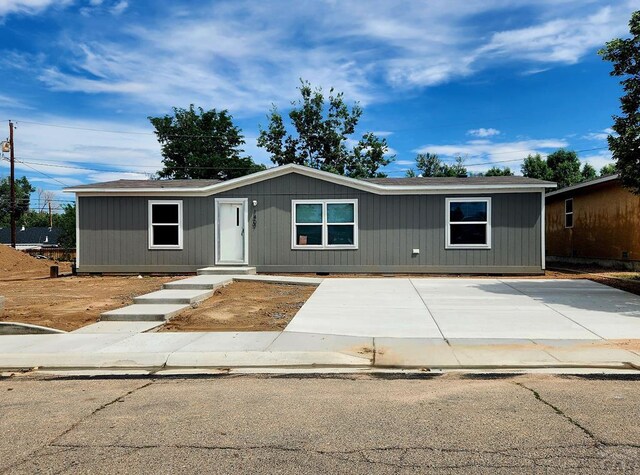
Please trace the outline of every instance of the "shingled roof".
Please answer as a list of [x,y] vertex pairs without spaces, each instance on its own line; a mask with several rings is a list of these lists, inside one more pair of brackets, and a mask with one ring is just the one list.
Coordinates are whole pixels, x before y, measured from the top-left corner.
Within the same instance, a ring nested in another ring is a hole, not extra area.
[[542,186],[546,184],[553,185],[555,183],[521,176],[472,176],[470,177],[412,177],[392,178],[388,177],[384,178],[366,178],[362,180],[368,182],[386,186],[412,186],[445,185],[510,185],[533,184]]
[[122,194],[145,193],[153,194],[165,193],[169,195],[180,196],[180,194],[201,195],[214,194],[292,173],[318,179],[353,188],[380,194],[402,194],[416,192],[433,192],[439,190],[464,189],[502,190],[511,189],[534,189],[555,188],[555,183],[518,176],[494,177],[394,178],[355,179],[323,171],[294,164],[287,164],[226,181],[194,179],[184,180],[119,180],[65,188],[64,192],[89,193],[118,193]]
[[[21,245],[34,244],[38,244],[57,245],[59,238],[62,233],[62,229],[57,227],[50,228],[48,227],[33,227],[25,228],[24,230],[19,227],[16,232],[16,243]],[[0,244],[9,244],[11,241],[11,231],[9,227],[0,228]]]
[[199,188],[216,184],[222,182],[222,180],[214,179],[179,179],[157,180],[128,180],[122,179],[120,180],[73,186],[74,189],[95,189],[100,188],[109,189],[116,188],[125,190],[128,189],[152,189],[175,188],[185,188],[183,189]]

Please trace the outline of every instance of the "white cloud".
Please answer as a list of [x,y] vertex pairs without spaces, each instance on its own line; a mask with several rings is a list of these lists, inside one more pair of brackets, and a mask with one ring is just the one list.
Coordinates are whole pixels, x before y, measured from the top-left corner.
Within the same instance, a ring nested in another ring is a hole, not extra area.
[[501,134],[500,133],[500,131],[494,128],[480,128],[476,129],[472,129],[467,131],[467,134],[470,135],[478,137],[489,137],[497,135]]
[[127,9],[129,5],[128,1],[125,0],[121,0],[113,6],[110,11],[115,15],[118,15],[122,13]]
[[73,0],[0,0],[0,17],[1,17],[11,14],[21,14],[34,15],[42,12],[51,6],[62,7],[69,5]]
[[0,107],[4,108],[15,109],[33,109],[33,107],[27,104],[23,101],[19,99],[6,95],[0,94]]
[[475,172],[483,171],[494,165],[499,166],[508,166],[515,172],[519,172],[520,162],[529,155],[539,153],[543,156],[552,151],[569,145],[565,139],[533,139],[505,142],[493,142],[489,140],[473,140],[458,144],[427,144],[413,151],[417,153],[437,153],[445,162],[450,162],[457,156],[465,157],[470,169]]
[[[597,3],[572,0],[560,2],[526,0],[524,4],[531,9],[530,24],[523,28],[512,28],[510,23],[498,24],[493,33],[484,31],[473,19],[480,15],[493,15],[497,18],[514,7],[508,0],[488,0],[481,2],[454,2],[441,0],[407,3],[400,9],[392,2],[373,0],[366,2],[260,2],[240,0],[195,5],[188,9],[172,8],[168,15],[156,15],[143,22],[136,17],[123,16],[109,26],[113,40],[105,42],[100,32],[62,33],[61,38],[74,38],[57,44],[56,53],[44,61],[22,61],[22,66],[33,68],[35,76],[55,91],[116,95],[125,99],[126,107],[133,108],[143,104],[158,112],[174,105],[200,104],[231,109],[237,116],[266,110],[272,103],[287,107],[301,76],[316,85],[333,86],[351,100],[358,100],[365,104],[387,100],[390,94],[389,84],[397,89],[431,86],[472,75],[481,70],[509,61],[524,61],[524,73],[537,72],[555,63],[568,64],[574,63],[615,35],[624,34],[632,2],[624,1],[599,9]],[[121,13],[128,5],[126,0],[91,1],[82,8]],[[52,3],[45,0],[17,1],[33,11]],[[300,28],[311,23],[314,28]],[[14,4],[0,0],[4,6]]]
[[602,167],[608,164],[612,164],[616,163],[612,160],[611,152],[607,150],[599,153],[580,157],[581,164],[589,163],[591,165],[599,172]]
[[617,9],[607,5],[587,17],[558,18],[528,27],[498,32],[493,34],[490,41],[479,49],[477,53],[480,57],[484,55],[523,59],[531,61],[546,63],[559,63],[572,64],[577,62],[586,54],[594,48],[599,47],[614,36],[624,35],[628,30],[626,21],[621,21],[621,14],[623,10],[628,15],[624,6],[624,2],[620,2]]
[[[115,122],[95,120],[72,120],[68,118],[55,116],[42,116],[32,121],[82,128],[113,131],[118,133],[109,133],[87,130],[55,127],[25,122],[17,120],[15,133],[16,145],[16,169],[20,175],[24,174],[38,186],[48,189],[59,190],[64,187],[91,181],[125,178],[144,178],[162,168],[160,148],[150,126],[147,128]],[[6,162],[0,162],[2,167],[6,169]]]
[[587,134],[582,137],[589,140],[602,141],[606,141],[609,135],[610,135],[614,134],[614,130],[611,128],[606,128],[599,132],[592,132]]

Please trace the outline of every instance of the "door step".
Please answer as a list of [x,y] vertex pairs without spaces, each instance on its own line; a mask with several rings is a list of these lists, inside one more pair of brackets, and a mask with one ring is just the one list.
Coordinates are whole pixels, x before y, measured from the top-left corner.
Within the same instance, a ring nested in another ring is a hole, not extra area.
[[256,267],[238,266],[214,266],[200,269],[197,272],[198,275],[241,275],[256,274]]
[[189,307],[189,305],[183,304],[134,304],[122,308],[106,312],[101,315],[100,321],[166,321]]

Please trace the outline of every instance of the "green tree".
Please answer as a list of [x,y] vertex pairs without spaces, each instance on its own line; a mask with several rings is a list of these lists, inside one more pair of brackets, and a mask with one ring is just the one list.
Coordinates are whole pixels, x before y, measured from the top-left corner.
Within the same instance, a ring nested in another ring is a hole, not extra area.
[[[48,212],[37,211],[35,210],[30,210],[22,215],[19,221],[19,226],[24,226],[28,228],[33,227],[49,227],[50,221]],[[55,227],[56,216],[55,214],[51,216]]]
[[539,154],[534,155],[528,155],[525,159],[521,169],[522,172],[525,177],[534,178],[542,180],[552,180],[552,173],[545,159]]
[[620,98],[622,115],[613,115],[614,123],[612,127],[617,135],[608,135],[608,142],[613,158],[616,162],[616,168],[620,175],[622,184],[636,194],[640,194],[640,11],[634,11],[629,22],[631,37],[627,39],[617,38],[607,42],[605,46],[599,53],[603,59],[613,64],[612,76],[623,78],[620,82],[623,87],[624,95]]
[[419,171],[421,176],[425,177],[429,177],[444,176],[444,165],[440,159],[437,154],[427,153],[419,153],[416,157],[416,166]]
[[[25,175],[23,177],[15,180],[15,186],[16,206],[15,211],[16,223],[30,209],[30,194],[36,190],[31,185]],[[0,180],[0,226],[4,227],[10,225],[11,219],[10,212],[11,208],[10,189],[10,179],[7,177]]]
[[603,176],[612,175],[617,173],[616,167],[615,164],[605,164],[600,170],[600,175]]
[[484,173],[484,176],[513,176],[514,174],[510,169],[509,167],[500,168],[496,166],[494,166],[488,170]]
[[551,180],[557,183],[559,188],[561,188],[575,184],[584,180],[580,169],[580,162],[575,151],[560,149],[548,155],[546,161],[548,166],[551,171]]
[[157,173],[160,178],[190,179],[195,178],[228,180],[266,169],[263,165],[256,164],[250,157],[240,155],[244,152],[240,147],[245,143],[241,130],[233,124],[232,116],[225,109],[219,112],[214,109],[206,111],[200,107],[196,110],[193,104],[187,109],[173,107],[174,114],[161,117],[148,117],[155,129],[155,133],[161,145],[164,168]]
[[581,171],[582,181],[590,180],[595,178],[598,176],[597,173],[596,169],[588,163],[585,163]]
[[416,171],[412,168],[409,169],[405,171],[405,177],[414,178],[412,177],[417,177],[417,175]]
[[465,160],[462,156],[457,156],[453,164],[443,164],[443,170],[441,176],[456,177],[467,177],[468,173],[467,169],[464,164]]
[[65,204],[62,213],[55,215],[54,225],[61,228],[62,232],[59,238],[59,245],[64,248],[76,248],[76,204]]
[[354,147],[349,147],[348,142],[354,134],[363,110],[357,103],[351,108],[346,104],[342,93],[334,93],[333,87],[329,91],[327,99],[320,88],[313,88],[308,81],[301,80],[300,90],[301,98],[292,103],[292,108],[288,115],[295,133],[291,134],[287,131],[284,120],[277,108],[273,106],[268,116],[269,123],[266,129],[261,128],[257,144],[271,154],[271,161],[279,165],[293,163],[356,178],[387,176],[379,170],[393,161],[394,157],[387,157],[389,148],[386,139],[377,137],[372,133],[365,133]]
[[464,177],[468,176],[468,172],[464,164],[465,160],[464,158],[460,156],[456,157],[454,163],[448,164],[440,160],[437,154],[427,153],[419,153],[416,157],[416,167],[422,177]]

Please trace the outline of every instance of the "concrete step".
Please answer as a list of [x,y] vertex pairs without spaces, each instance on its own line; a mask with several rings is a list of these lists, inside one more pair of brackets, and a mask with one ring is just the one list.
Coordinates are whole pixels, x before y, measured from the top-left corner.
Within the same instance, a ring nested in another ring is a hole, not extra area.
[[102,321],[74,330],[73,333],[88,333],[92,334],[117,333],[128,333],[135,334],[149,331],[164,324],[164,319],[160,320],[152,321]]
[[100,321],[164,321],[169,319],[178,314],[189,307],[189,305],[183,304],[136,304],[125,307],[109,311],[101,314]]
[[197,272],[198,275],[237,275],[256,274],[256,267],[238,266],[213,266],[200,269]]
[[185,289],[165,289],[140,296],[134,298],[134,303],[139,304],[192,304],[203,300],[213,295],[213,291],[209,290]]
[[262,275],[254,275],[234,276],[234,281],[255,281],[275,284],[304,285],[317,286],[321,284],[324,278],[317,278],[298,276],[277,276],[260,274]]
[[201,290],[215,290],[234,281],[231,277],[222,275],[200,275],[198,276],[184,279],[173,282],[166,283],[163,287],[166,289]]

